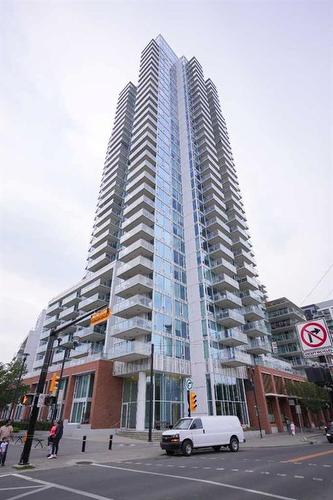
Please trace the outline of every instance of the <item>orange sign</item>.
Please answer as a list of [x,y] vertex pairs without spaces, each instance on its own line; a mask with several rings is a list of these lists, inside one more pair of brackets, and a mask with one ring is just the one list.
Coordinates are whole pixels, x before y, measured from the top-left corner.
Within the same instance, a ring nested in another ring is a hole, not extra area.
[[107,320],[111,315],[112,314],[110,309],[109,308],[105,308],[95,313],[91,316],[90,323],[92,325],[94,325],[107,321]]

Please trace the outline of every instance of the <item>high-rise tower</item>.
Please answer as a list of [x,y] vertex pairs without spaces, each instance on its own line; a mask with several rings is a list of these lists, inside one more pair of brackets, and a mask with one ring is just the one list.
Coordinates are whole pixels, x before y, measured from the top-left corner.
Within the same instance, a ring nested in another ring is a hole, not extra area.
[[[50,301],[34,368],[38,370],[42,363],[49,329],[100,305],[110,305],[113,314],[107,323],[93,327],[86,320],[63,337],[62,346],[76,337],[82,343],[70,352],[67,367],[69,380],[66,398],[72,397],[71,402],[59,407],[72,422],[87,421],[94,406],[94,391],[105,382],[105,393],[113,399],[107,384],[88,363],[102,362],[112,368],[118,391],[121,384],[122,396],[118,398],[120,426],[141,429],[147,427],[147,405],[150,381],[149,375],[151,344],[154,343],[154,427],[162,429],[186,413],[184,380],[191,375],[197,395],[199,414],[237,414],[243,423],[249,422],[244,387],[248,365],[264,362],[271,349],[262,289],[257,279],[256,267],[225,121],[221,111],[216,87],[210,79],[205,79],[201,65],[196,59],[178,58],[162,37],[158,35],[142,52],[138,85],[128,84],[119,96],[114,127],[108,146],[85,276],[78,284]],[[53,371],[64,354],[55,351]]]

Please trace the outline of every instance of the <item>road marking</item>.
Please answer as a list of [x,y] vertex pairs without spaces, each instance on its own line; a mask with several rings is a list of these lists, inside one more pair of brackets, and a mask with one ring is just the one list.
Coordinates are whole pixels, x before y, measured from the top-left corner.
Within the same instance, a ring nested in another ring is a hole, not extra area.
[[32,489],[39,488],[41,487],[36,485],[32,485],[34,486],[22,486],[10,487],[0,488],[0,491],[19,490],[28,489],[34,488]]
[[209,470],[212,468],[210,467],[205,467],[202,469]]
[[216,470],[226,470],[223,468],[216,468]]
[[[62,485],[29,477],[22,474],[13,473],[12,476],[24,479],[33,482],[50,487],[52,487],[66,491],[80,495],[84,497],[92,498],[96,500],[113,500],[113,499],[92,493],[87,492],[82,490],[76,489]],[[14,500],[14,498],[10,498],[12,499],[7,499],[10,500]],[[17,498],[19,497],[15,497],[15,499]]]
[[29,496],[33,494],[38,493],[51,488],[52,487],[48,486],[40,487],[39,485],[38,489],[31,490],[28,492],[16,495],[7,499],[8,500],[17,500],[21,498]]
[[307,465],[312,466],[316,466],[318,465],[314,463],[310,463]]
[[187,467],[183,465],[181,465],[177,467],[181,468],[185,468]]
[[261,471],[261,474],[270,475],[270,472],[266,471]]
[[187,481],[197,482],[236,490],[242,491],[272,498],[276,498],[282,500],[296,500],[295,498],[287,497],[266,492],[263,491],[250,489],[243,487],[214,481],[196,478],[162,473],[132,469],[101,464],[95,463],[90,464],[96,467],[107,468],[118,470],[128,471],[141,474],[154,475],[163,477],[167,477],[175,479],[181,479]]
[[247,470],[247,468],[244,472],[248,473],[252,473],[255,471],[251,470]]
[[309,455],[302,456],[296,457],[287,461],[287,463],[294,462],[298,462],[302,460],[308,460],[312,458],[328,455],[333,454],[333,450],[328,450],[330,451],[325,451],[316,453]]
[[304,476],[300,475],[294,475],[294,478],[300,479],[304,479]]
[[236,469],[231,469],[232,471],[237,472],[240,470],[237,468],[238,469],[234,468]]
[[323,479],[321,478],[312,477],[314,478],[311,478],[315,481],[323,481]]
[[284,477],[286,477],[287,474],[283,473],[277,473],[277,476]]
[[332,466],[328,464],[324,464],[323,467],[330,467]]

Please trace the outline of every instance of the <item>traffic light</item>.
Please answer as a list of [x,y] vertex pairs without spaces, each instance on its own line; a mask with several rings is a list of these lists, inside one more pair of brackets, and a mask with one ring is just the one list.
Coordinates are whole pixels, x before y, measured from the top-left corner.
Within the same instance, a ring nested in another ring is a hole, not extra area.
[[47,406],[51,406],[56,403],[56,397],[51,395],[46,395],[44,399],[44,405]]
[[58,386],[60,378],[59,375],[55,374],[53,374],[50,381],[49,389],[49,393],[53,394],[55,395],[57,391]]
[[195,392],[194,391],[190,391],[190,410],[192,411],[196,411],[197,407],[197,396]]
[[20,402],[21,404],[27,406],[31,406],[33,403],[34,394],[26,394],[22,396],[21,395]]

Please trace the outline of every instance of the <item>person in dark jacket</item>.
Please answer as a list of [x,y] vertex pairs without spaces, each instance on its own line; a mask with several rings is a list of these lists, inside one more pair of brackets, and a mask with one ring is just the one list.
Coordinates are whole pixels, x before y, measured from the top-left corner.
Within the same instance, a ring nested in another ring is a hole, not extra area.
[[63,435],[63,423],[60,419],[57,423],[57,426],[56,433],[53,439],[52,446],[52,450],[50,458],[57,458],[58,449],[59,447],[59,443]]

